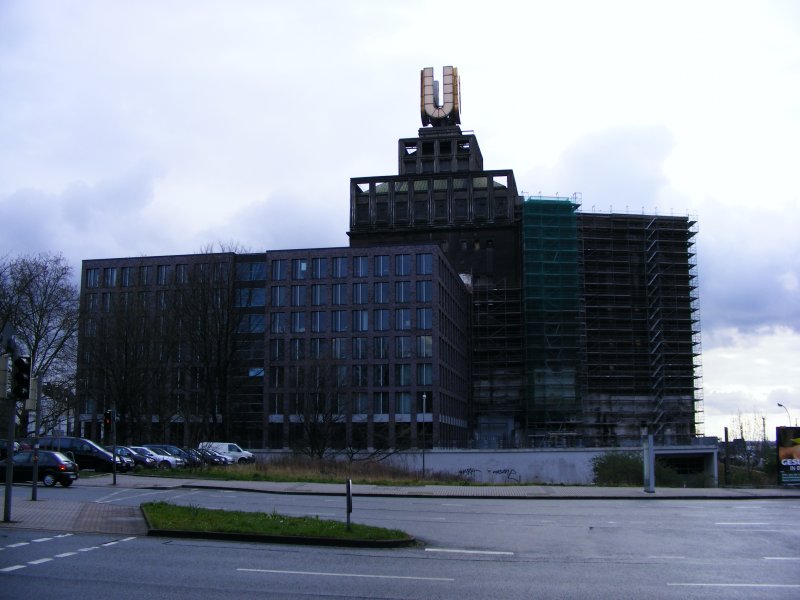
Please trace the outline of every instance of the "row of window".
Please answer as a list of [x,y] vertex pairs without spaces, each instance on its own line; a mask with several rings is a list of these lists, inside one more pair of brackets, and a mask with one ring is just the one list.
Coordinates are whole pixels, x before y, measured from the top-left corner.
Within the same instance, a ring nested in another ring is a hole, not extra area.
[[[422,400],[423,392],[419,392],[415,395],[407,391],[396,391],[394,395],[394,404],[393,411],[390,402],[391,396],[389,392],[375,392],[371,394],[367,392],[354,392],[351,397],[344,393],[338,395],[336,399],[336,412],[341,415],[349,413],[366,415],[370,413],[377,414],[404,414],[432,412],[431,393],[426,393],[427,401]],[[304,396],[271,392],[269,396],[269,414],[282,415],[286,411],[290,414],[301,414]]]
[[[415,260],[415,271],[417,275],[431,275],[433,271],[433,255],[429,253],[395,255],[393,262],[390,255],[375,255],[370,262],[370,256],[338,257],[325,257],[286,259],[275,259],[270,262],[270,278],[275,281],[287,280],[290,272],[292,280],[319,279],[348,277],[351,271],[353,277],[387,277],[392,275],[392,261],[394,265],[394,276],[408,276],[412,274],[412,260]],[[87,288],[116,287],[119,279],[122,287],[157,285],[169,285],[173,283],[171,275],[174,266],[174,284],[185,284],[189,282],[189,264],[171,265],[148,265],[86,269],[85,284]],[[267,264],[262,261],[236,264],[236,279],[242,281],[266,281]],[[227,265],[223,263],[214,263],[216,277],[223,277]],[[209,267],[208,263],[201,263],[194,266],[204,278]]]
[[274,338],[269,340],[269,361],[277,362],[288,360],[321,359],[330,358],[345,359],[349,356],[356,360],[369,360],[371,349],[373,359],[390,359],[390,346],[393,346],[392,358],[397,359],[411,358],[413,354],[419,358],[429,358],[433,356],[433,337],[428,335],[413,336],[396,336],[392,338],[387,336],[343,338],[291,338],[287,340],[283,338]]
[[[432,385],[433,377],[433,365],[428,363],[407,364],[372,364],[334,365],[332,373],[333,381],[318,383],[307,381],[305,377],[311,369],[305,369],[298,367],[270,366],[268,376],[268,387],[272,389],[285,388],[312,388],[329,387],[337,389],[353,387],[401,387],[415,385]],[[249,369],[249,377],[263,378],[265,374],[264,368],[258,367]],[[412,367],[416,376],[412,378]],[[394,378],[390,377],[393,372]]]
[[[309,299],[312,306],[359,304],[386,304],[392,301],[391,291],[393,286],[395,303],[407,303],[412,301],[412,281],[395,281],[392,287],[389,282],[375,282],[371,285],[367,283],[353,283],[351,287],[345,283],[301,285],[273,285],[269,289],[271,307],[295,306],[307,306]],[[236,302],[237,306],[250,307],[266,306],[266,288],[243,288],[237,290]],[[413,298],[417,302],[432,302],[433,285],[431,280],[419,280],[413,283],[416,294]]]
[[[330,331],[335,332],[354,331],[358,332],[398,330],[403,331],[414,329],[429,330],[433,327],[432,319],[433,313],[432,308],[417,308],[413,314],[411,308],[398,308],[393,311],[386,309],[370,309],[297,312],[274,312],[269,314],[269,332],[275,334],[289,333],[322,332]],[[244,315],[238,327],[238,333],[266,333],[266,318],[263,313]],[[417,318],[412,323],[412,314]],[[370,323],[370,312],[372,312],[372,323]],[[395,315],[392,323],[392,311]]]

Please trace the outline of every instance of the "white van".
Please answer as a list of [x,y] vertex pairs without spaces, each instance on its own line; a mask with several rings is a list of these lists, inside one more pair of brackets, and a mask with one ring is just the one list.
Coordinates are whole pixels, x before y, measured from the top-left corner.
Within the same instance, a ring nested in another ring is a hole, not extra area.
[[255,456],[251,453],[241,448],[238,444],[225,442],[203,442],[198,445],[198,449],[204,449],[211,450],[232,458],[234,462],[241,464],[252,462],[255,462]]

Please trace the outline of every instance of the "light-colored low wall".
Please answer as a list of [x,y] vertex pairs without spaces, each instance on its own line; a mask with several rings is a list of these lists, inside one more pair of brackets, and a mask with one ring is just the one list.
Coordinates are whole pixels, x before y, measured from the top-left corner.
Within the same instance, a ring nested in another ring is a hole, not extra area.
[[[587,485],[593,484],[592,460],[596,457],[611,452],[642,452],[642,448],[597,448],[577,449],[498,450],[429,450],[424,453],[424,463],[426,473],[441,472],[461,475],[466,480],[478,483],[517,483],[540,484]],[[674,454],[686,453],[707,455],[706,474],[716,483],[716,447],[656,447],[656,454]],[[423,466],[423,453],[419,451],[397,452],[384,460],[388,462],[405,468],[410,471],[421,471]],[[252,450],[262,461],[291,455],[290,451],[274,450]]]

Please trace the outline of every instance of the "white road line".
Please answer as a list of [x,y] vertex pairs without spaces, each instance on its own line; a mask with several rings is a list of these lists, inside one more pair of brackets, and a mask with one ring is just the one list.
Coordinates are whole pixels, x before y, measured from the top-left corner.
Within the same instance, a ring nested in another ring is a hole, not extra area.
[[505,551],[483,551],[475,550],[457,549],[435,548],[426,548],[425,551],[428,552],[455,553],[469,554],[490,555],[508,555],[513,556],[515,552]]
[[26,567],[26,565],[15,565],[0,569],[0,572],[11,572],[17,570],[22,569]]
[[43,558],[31,561],[28,562],[29,565],[36,565],[52,561],[54,559],[47,557],[49,558]]
[[744,583],[667,583],[668,586],[685,587],[712,587],[735,588],[800,588],[800,584],[766,584]]
[[766,560],[788,561],[796,561],[800,560],[800,556],[795,556],[797,557],[763,557],[765,561]]
[[75,555],[78,553],[76,552],[67,552],[63,553],[55,555],[56,558],[63,558]]
[[399,576],[349,573],[314,572],[300,571],[239,568],[238,568],[237,571],[242,572],[270,573],[275,574],[305,575],[316,576],[341,577],[364,578],[384,579],[407,580],[436,581],[452,582],[455,580],[451,578],[421,577],[415,576]]
[[38,543],[52,540],[54,538],[48,537],[46,538],[41,538],[32,540],[33,543]]
[[770,523],[764,522],[718,522],[714,525],[725,525],[740,526],[744,525],[751,526],[763,526],[770,525]]
[[6,547],[8,548],[16,548],[25,546],[31,544],[28,542],[18,542],[20,543],[11,544]]
[[454,503],[442,503],[441,506],[454,507],[461,507],[465,506],[464,504]]
[[652,556],[648,556],[649,559],[678,560],[681,560],[686,558],[686,556],[670,555],[654,555]]
[[87,552],[99,549],[99,546],[95,546],[91,547],[87,547],[81,548],[76,551],[80,552]]
[[100,545],[103,547],[106,547],[114,545],[120,542],[118,541],[112,541]]

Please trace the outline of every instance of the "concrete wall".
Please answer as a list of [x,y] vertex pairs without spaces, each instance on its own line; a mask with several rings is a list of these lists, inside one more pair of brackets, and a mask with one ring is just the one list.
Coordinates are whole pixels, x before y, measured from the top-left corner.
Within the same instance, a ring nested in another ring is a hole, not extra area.
[[[461,475],[466,481],[478,483],[507,483],[592,485],[594,477],[591,461],[596,457],[611,452],[642,452],[641,448],[621,448],[507,450],[447,450],[441,449],[429,450],[424,453],[425,473],[442,472]],[[716,485],[716,447],[689,447],[656,447],[656,455],[683,454],[702,455],[706,458],[705,465],[706,473]],[[420,451],[406,451],[391,456],[385,461],[412,471],[422,471],[424,454]],[[263,461],[292,455],[290,451],[251,450]]]

